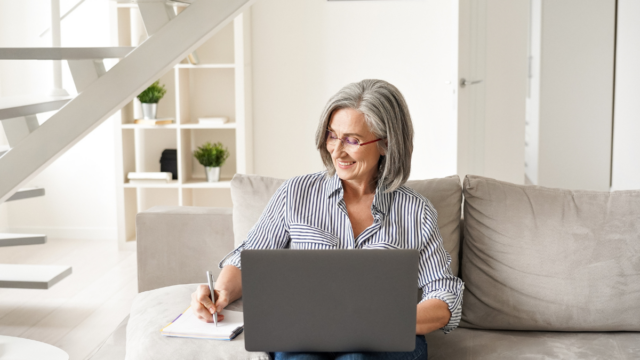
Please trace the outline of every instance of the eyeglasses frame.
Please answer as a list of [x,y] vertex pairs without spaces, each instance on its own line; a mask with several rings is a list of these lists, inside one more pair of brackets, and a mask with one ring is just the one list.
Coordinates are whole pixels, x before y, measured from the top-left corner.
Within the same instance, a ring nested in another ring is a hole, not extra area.
[[[383,140],[384,140],[384,138],[381,138],[377,139],[363,143],[359,143],[358,146],[358,148],[363,146]],[[342,138],[338,138],[336,134],[336,139],[340,141],[344,147],[348,146],[344,143],[344,137]],[[333,130],[327,129],[327,137],[328,139],[329,133],[334,133],[336,132],[331,131]],[[347,145],[349,146],[353,146],[355,145],[349,144]],[[358,142],[360,141],[356,139]]]

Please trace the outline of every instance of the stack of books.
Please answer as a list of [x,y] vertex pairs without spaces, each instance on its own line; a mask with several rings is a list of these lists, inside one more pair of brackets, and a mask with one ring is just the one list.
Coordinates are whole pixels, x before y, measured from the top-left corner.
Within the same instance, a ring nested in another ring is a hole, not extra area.
[[175,120],[171,118],[163,118],[161,119],[138,119],[134,120],[134,124],[145,125],[163,125],[172,124]]
[[172,172],[130,172],[126,175],[129,180],[129,183],[133,184],[148,183],[167,183],[171,181],[172,177]]
[[161,330],[161,335],[165,336],[191,338],[221,340],[230,341],[242,332],[244,327],[243,313],[238,311],[224,310],[224,320],[218,322],[217,326],[213,323],[208,323],[198,319],[189,307],[185,312],[181,314],[172,322]]

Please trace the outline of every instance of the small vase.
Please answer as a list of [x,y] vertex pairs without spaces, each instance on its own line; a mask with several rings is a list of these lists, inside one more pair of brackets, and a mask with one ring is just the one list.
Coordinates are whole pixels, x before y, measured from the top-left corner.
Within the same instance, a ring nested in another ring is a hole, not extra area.
[[142,103],[142,107],[143,117],[145,119],[156,119],[157,107],[157,103]]
[[219,181],[220,173],[220,167],[209,167],[205,166],[205,172],[207,180],[207,182],[217,182]]

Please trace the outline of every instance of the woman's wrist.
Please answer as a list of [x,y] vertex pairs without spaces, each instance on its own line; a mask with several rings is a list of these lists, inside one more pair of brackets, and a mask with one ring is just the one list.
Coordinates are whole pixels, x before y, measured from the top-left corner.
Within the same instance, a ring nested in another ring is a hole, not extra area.
[[240,269],[232,265],[228,265],[223,268],[214,286],[214,290],[218,291],[222,291],[226,292],[231,302],[237,300],[242,296],[241,273]]

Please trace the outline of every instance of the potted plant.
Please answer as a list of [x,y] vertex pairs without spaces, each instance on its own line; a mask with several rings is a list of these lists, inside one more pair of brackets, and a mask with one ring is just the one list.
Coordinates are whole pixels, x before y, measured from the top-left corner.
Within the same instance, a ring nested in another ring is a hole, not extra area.
[[205,173],[208,182],[215,182],[219,181],[220,172],[220,168],[229,156],[229,152],[227,148],[223,147],[223,144],[219,142],[213,143],[207,142],[203,145],[198,147],[196,151],[194,151],[194,156],[199,162],[199,163],[205,167]]
[[160,85],[158,80],[156,81],[136,97],[141,101],[143,114],[144,119],[156,119],[157,104],[162,98],[166,92],[164,85]]

